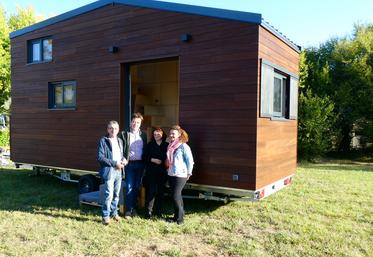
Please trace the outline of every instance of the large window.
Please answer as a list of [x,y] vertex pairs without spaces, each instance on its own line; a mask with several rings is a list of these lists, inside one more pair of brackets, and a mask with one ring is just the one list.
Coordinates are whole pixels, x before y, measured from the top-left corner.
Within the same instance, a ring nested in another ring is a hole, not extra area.
[[64,81],[60,82],[55,82],[49,83],[49,101],[48,105],[49,109],[60,109],[73,108],[73,110],[76,106],[76,82],[74,81]]
[[47,62],[52,60],[52,38],[48,37],[50,38],[44,38],[32,40],[28,41],[28,63],[32,63]]
[[261,65],[261,76],[260,99],[260,116],[265,117],[285,119],[297,119],[298,86],[298,77],[285,69],[279,66],[266,61],[262,60]]

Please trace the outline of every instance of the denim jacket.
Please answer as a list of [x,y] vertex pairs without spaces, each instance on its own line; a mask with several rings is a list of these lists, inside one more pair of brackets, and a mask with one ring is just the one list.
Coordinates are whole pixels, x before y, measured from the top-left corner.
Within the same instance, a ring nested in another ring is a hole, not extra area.
[[[109,173],[111,169],[116,167],[116,161],[113,160],[112,146],[110,141],[108,137],[106,136],[105,136],[100,139],[97,150],[97,159],[100,165],[99,174],[101,178],[105,179]],[[123,158],[123,142],[118,136],[118,142],[120,149],[121,155]]]
[[173,157],[173,162],[172,166],[168,171],[168,175],[171,176],[181,177],[185,178],[189,175],[192,175],[193,165],[194,167],[194,162],[191,150],[189,146],[185,143],[182,143],[175,151]]

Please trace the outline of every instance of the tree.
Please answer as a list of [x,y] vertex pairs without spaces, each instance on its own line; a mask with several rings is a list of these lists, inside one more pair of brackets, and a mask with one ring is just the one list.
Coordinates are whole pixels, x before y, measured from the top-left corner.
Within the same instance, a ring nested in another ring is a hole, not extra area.
[[10,49],[9,32],[9,28],[7,23],[5,10],[0,6],[0,107],[4,106],[3,105],[10,96]]
[[340,151],[346,151],[350,150],[351,138],[354,132],[362,135],[366,142],[373,142],[373,77],[373,24],[366,25],[355,25],[354,31],[351,37],[347,37],[339,39],[331,39],[317,48],[312,48],[306,49],[302,54],[303,60],[301,64],[300,75],[301,93],[307,95],[307,90],[311,90],[314,95],[322,99],[326,97],[334,104],[334,113],[336,118],[333,131],[334,130],[338,135],[333,143],[336,149]]
[[300,108],[299,112],[298,135],[298,156],[304,159],[311,160],[322,155],[331,150],[333,145],[332,143],[335,138],[335,132],[333,129],[336,119],[334,112],[334,105],[328,97],[322,97],[315,96],[309,88],[305,93],[302,92],[299,97],[299,102]]
[[30,25],[41,19],[41,18],[36,17],[32,8],[17,8],[17,13],[11,16],[7,19],[5,10],[0,6],[0,112],[8,111],[4,105],[8,101],[10,97],[10,90],[11,86],[10,79],[10,42],[9,33],[15,30],[17,30]]

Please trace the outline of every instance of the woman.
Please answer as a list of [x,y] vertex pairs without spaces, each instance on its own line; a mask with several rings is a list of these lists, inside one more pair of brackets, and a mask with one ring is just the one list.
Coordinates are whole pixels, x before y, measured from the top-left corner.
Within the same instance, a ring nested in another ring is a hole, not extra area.
[[182,224],[184,220],[184,211],[182,195],[182,191],[187,181],[191,177],[192,173],[194,162],[192,154],[190,147],[186,144],[189,139],[188,134],[180,126],[176,125],[171,127],[169,136],[170,142],[168,146],[167,153],[167,158],[166,162],[168,169],[168,175],[171,192],[173,200],[174,208],[174,215],[172,221],[178,224]]
[[167,173],[165,165],[166,155],[168,145],[169,144],[165,141],[167,137],[164,131],[159,127],[157,127],[152,129],[152,139],[148,144],[146,148],[145,158],[146,164],[145,182],[146,194],[146,201],[145,205],[146,209],[146,218],[151,218],[153,214],[160,217],[163,201],[164,189],[167,178]]

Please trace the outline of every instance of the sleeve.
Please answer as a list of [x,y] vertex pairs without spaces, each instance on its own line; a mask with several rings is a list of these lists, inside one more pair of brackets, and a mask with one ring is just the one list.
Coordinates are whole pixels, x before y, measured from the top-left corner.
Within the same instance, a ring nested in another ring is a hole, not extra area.
[[147,142],[147,137],[146,133],[145,133],[141,131],[141,135],[140,136],[143,142],[143,146],[142,159],[145,160],[146,160],[147,156],[146,158],[147,149],[149,146],[149,144]]
[[122,140],[123,144],[123,157],[127,159],[128,161],[128,135],[126,131],[120,131],[122,132],[118,133],[118,137]]
[[112,160],[107,158],[105,152],[106,147],[105,146],[105,139],[103,138],[101,138],[99,142],[99,144],[97,150],[97,159],[101,166],[102,167],[115,167],[116,165],[116,161]]
[[151,157],[150,154],[150,145],[152,143],[150,143],[148,144],[147,145],[147,146],[143,148],[143,159],[146,163],[150,162]]
[[186,144],[185,143],[183,149],[185,150],[183,151],[184,157],[185,162],[187,167],[188,173],[188,175],[192,175],[193,165],[194,167],[194,161],[193,156],[191,150],[191,148]]

